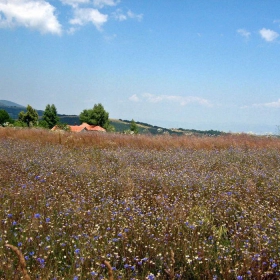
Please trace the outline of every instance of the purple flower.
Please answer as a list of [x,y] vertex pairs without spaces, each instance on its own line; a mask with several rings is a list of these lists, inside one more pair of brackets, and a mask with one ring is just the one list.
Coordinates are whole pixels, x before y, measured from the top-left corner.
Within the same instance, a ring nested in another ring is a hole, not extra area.
[[37,213],[33,216],[36,218],[40,218],[42,216],[38,213]]
[[277,266],[276,262],[275,264],[274,262],[272,265],[272,268],[276,268]]
[[75,254],[79,254],[80,253],[80,249],[75,249]]
[[149,280],[155,280],[156,279],[154,275],[154,273],[153,275],[152,273],[148,275],[147,278]]
[[37,260],[40,264],[40,267],[43,268],[45,267],[45,260],[42,258],[37,258]]

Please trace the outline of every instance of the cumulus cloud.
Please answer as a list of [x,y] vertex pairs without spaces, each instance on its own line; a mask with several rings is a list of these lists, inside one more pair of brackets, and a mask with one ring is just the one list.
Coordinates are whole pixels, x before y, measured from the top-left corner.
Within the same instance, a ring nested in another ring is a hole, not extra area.
[[243,37],[247,38],[248,39],[250,37],[251,33],[245,29],[238,29],[237,32],[239,34]]
[[117,0],[94,0],[93,2],[96,7],[103,8],[105,6],[115,6],[121,1]]
[[70,23],[74,25],[81,25],[81,26],[91,22],[93,24],[98,28],[96,29],[101,29],[101,26],[105,23],[107,22],[108,15],[103,14],[98,11],[97,9],[87,8],[76,8],[74,11],[74,18],[70,20]]
[[81,4],[91,3],[90,2],[90,0],[59,0],[64,4],[69,5],[75,8],[79,6]]
[[248,105],[241,107],[242,109],[251,108],[280,108],[280,98],[276,101],[264,103],[255,103],[251,105]]
[[280,99],[279,99],[276,101],[265,103],[253,104],[253,107],[265,107],[276,108],[280,108]]
[[277,100],[277,101],[266,103],[264,103],[264,106],[267,107],[280,108],[280,99]]
[[4,28],[11,27],[24,26],[24,27],[38,30],[42,33],[62,34],[62,28],[55,14],[55,8],[49,3],[43,0],[0,0],[0,27]]
[[39,30],[42,33],[62,34],[63,31],[69,34],[74,34],[82,26],[91,23],[100,31],[102,27],[109,19],[109,13],[102,13],[101,10],[104,7],[108,7],[113,8],[115,12],[110,12],[112,16],[110,17],[121,21],[129,19],[135,19],[139,21],[143,18],[141,14],[135,14],[129,10],[125,13],[122,13],[122,10],[113,7],[120,3],[120,0],[59,0],[63,5],[67,5],[71,7],[72,17],[69,22],[70,26],[69,25],[62,28],[62,26],[57,18],[56,9],[51,3],[55,3],[57,1],[45,0],[0,0],[0,28],[13,28],[21,26],[31,29]]
[[[144,93],[143,95],[142,93],[142,98],[147,102],[154,103],[158,103],[166,101],[169,102],[177,103],[182,106],[185,106],[189,104],[194,103],[201,105],[210,107],[211,103],[207,100],[199,97],[193,96],[189,96],[169,95],[156,95],[148,93]],[[132,101],[137,102],[139,102],[141,99],[135,94],[128,98]]]
[[141,21],[143,17],[143,14],[136,14],[129,10],[127,13],[127,16],[132,19],[137,19],[135,20]]
[[131,96],[130,95],[129,100],[135,102],[139,102],[140,101],[139,97],[135,94]]
[[123,9],[117,9],[116,11],[112,13],[113,16],[116,20],[121,21],[122,21],[126,20],[130,18],[131,19],[135,19],[139,21],[141,21],[143,17],[143,14],[136,14],[129,10],[125,13],[121,10]]
[[274,41],[279,35],[278,33],[272,30],[264,28],[262,28],[259,32],[261,36],[265,41],[270,42]]
[[117,9],[116,11],[112,13],[112,14],[114,18],[115,19],[119,21],[122,21],[127,20],[127,15],[124,13],[123,13],[121,9]]

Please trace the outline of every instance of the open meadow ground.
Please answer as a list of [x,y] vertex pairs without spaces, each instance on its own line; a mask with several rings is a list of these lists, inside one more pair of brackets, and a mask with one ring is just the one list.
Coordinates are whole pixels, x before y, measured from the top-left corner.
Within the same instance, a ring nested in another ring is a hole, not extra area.
[[[22,273],[17,255],[4,245],[9,244],[16,246],[24,256],[27,272],[31,279],[223,279],[279,279],[280,251],[280,140],[275,138],[256,137],[243,135],[212,137],[133,136],[112,134],[83,134],[57,133],[33,129],[17,129],[1,128],[0,136],[0,279],[20,279]],[[108,267],[103,263],[104,258],[111,264],[113,276],[108,275]]]

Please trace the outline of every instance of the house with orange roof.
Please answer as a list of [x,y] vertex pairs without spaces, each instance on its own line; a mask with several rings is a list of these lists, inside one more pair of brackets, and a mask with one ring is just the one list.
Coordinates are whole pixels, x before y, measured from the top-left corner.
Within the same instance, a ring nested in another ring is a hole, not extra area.
[[[86,131],[93,132],[106,132],[106,130],[100,126],[90,125],[86,123],[82,123],[81,125],[68,126],[70,131],[73,132],[88,132]],[[59,128],[58,126],[54,126],[51,130],[56,131],[54,130],[59,130]]]

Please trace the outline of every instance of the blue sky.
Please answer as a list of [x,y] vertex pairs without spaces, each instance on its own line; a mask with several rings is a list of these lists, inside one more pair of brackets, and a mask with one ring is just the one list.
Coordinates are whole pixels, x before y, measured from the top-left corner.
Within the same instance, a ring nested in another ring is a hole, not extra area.
[[47,104],[55,104],[60,114],[79,114],[82,110],[91,108],[97,103],[102,103],[111,118],[132,119],[165,127],[179,127],[193,129],[212,129],[237,132],[275,133],[280,122],[280,0],[141,0],[0,0],[0,99],[8,100],[24,105],[29,104],[37,109],[44,109]]

